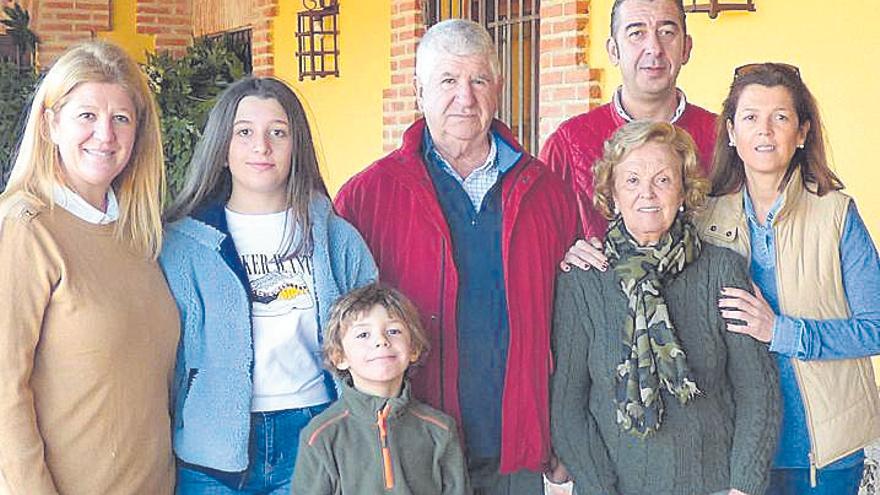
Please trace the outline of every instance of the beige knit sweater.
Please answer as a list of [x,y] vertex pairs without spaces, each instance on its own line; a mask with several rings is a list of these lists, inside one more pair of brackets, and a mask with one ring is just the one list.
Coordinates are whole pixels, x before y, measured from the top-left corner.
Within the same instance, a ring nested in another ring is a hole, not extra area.
[[171,494],[174,482],[173,459],[170,442],[169,397],[179,331],[179,314],[158,265],[113,238],[113,225],[91,225],[59,207],[45,210],[22,198],[11,198],[12,205],[0,224],[0,495]]

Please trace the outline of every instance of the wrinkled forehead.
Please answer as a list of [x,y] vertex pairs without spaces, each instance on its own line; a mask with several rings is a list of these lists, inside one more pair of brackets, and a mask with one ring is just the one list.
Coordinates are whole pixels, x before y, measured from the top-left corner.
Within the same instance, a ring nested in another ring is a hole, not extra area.
[[683,166],[683,158],[670,143],[660,141],[652,139],[640,145],[632,147],[623,155],[613,170],[615,177],[623,174],[632,173],[642,176],[653,175],[664,171],[674,174],[680,174]]
[[493,63],[497,59],[494,50],[484,52],[478,51],[462,53],[457,53],[438,46],[421,53],[422,57],[417,62],[417,73],[425,82],[436,79],[443,74],[459,76],[478,77],[494,81],[499,77],[497,64]]

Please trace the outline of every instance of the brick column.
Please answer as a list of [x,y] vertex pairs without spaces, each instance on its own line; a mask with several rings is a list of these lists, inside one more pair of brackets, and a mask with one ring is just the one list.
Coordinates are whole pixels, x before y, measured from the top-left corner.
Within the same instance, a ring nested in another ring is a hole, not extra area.
[[252,33],[252,52],[253,76],[265,77],[274,75],[274,42],[273,38],[274,20],[278,14],[279,4],[278,0],[254,0],[256,12]]
[[565,120],[577,114],[582,113],[600,104],[601,98],[599,82],[601,75],[600,70],[590,69],[588,61],[589,40],[589,12],[590,0],[542,0],[540,10],[541,23],[540,36],[540,81],[539,102],[540,142],[542,146],[548,136]]
[[48,67],[72,45],[93,39],[97,31],[107,31],[110,27],[110,0],[58,0],[41,2],[39,6],[39,15],[34,17],[31,28],[42,39],[38,47],[37,64],[42,67]]
[[391,0],[391,79],[390,86],[383,90],[383,150],[389,152],[399,147],[404,130],[420,116],[417,106],[413,81],[415,70],[415,55],[418,41],[425,32],[423,17],[422,4],[421,0]]
[[156,43],[156,51],[168,50],[174,57],[182,56],[193,40],[192,17],[192,5],[190,0],[137,0],[136,5],[136,24],[138,33],[154,35]]

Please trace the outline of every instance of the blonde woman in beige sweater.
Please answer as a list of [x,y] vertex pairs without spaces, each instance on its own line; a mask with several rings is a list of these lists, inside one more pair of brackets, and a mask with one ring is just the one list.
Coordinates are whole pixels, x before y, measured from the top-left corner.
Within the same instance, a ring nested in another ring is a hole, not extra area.
[[173,489],[173,459],[170,446],[169,391],[179,330],[178,312],[156,261],[162,238],[160,214],[165,181],[157,112],[144,79],[136,64],[118,47],[104,43],[88,43],[71,49],[54,64],[37,90],[10,180],[0,199],[0,325],[0,494],[30,495],[59,494],[170,494]]

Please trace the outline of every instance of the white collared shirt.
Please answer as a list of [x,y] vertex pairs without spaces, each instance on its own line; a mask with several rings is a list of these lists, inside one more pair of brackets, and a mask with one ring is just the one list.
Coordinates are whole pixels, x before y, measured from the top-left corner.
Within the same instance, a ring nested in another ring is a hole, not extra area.
[[119,216],[119,211],[117,199],[112,188],[107,191],[107,205],[106,212],[103,212],[93,206],[71,189],[65,186],[56,183],[53,187],[53,199],[55,204],[63,208],[72,214],[89,223],[101,225],[115,222]]
[[[622,104],[622,90],[623,86],[619,86],[612,96],[612,100],[613,108],[620,117],[627,122],[631,122],[635,119],[627,113]],[[676,88],[676,92],[678,99],[678,103],[675,111],[668,123],[675,124],[680,119],[686,109],[687,103],[686,97],[682,89]]]

